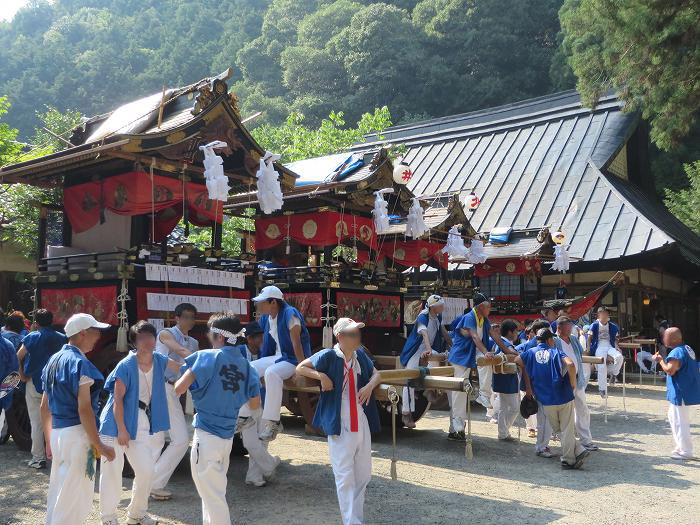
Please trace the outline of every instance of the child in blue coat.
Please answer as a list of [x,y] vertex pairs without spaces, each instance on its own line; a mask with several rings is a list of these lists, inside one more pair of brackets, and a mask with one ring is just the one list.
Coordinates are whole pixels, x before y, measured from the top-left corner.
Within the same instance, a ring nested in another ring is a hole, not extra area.
[[328,436],[330,460],[335,478],[337,494],[343,525],[364,524],[364,497],[366,488],[371,478],[371,431],[379,431],[378,415],[372,392],[380,382],[380,377],[369,358],[361,348],[360,330],[365,325],[348,318],[339,318],[332,330],[338,342],[334,348],[322,350],[301,362],[297,367],[297,374],[320,381],[322,391],[313,420],[313,425],[323,430]]
[[143,320],[131,327],[130,333],[132,342],[136,350],[120,361],[107,378],[105,388],[110,395],[101,414],[100,435],[102,441],[114,448],[116,456],[114,461],[101,461],[100,484],[100,512],[103,525],[117,525],[117,507],[121,498],[122,473],[125,454],[134,471],[131,500],[127,514],[127,525],[149,525],[156,522],[147,514],[149,496],[155,467],[154,457],[160,450],[160,444],[155,435],[169,429],[168,407],[165,388],[165,373],[168,368],[176,372],[180,369],[180,364],[159,353],[154,353],[157,331],[153,325]]

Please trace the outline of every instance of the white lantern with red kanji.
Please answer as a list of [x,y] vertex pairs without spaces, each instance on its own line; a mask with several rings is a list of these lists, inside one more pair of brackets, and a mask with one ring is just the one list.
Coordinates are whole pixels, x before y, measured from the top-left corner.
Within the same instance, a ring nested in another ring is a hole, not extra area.
[[475,211],[478,207],[480,203],[480,200],[474,192],[473,191],[466,197],[465,201],[466,207],[471,211]]
[[413,173],[409,165],[403,160],[395,164],[393,172],[393,180],[396,184],[401,185],[405,185],[412,179]]

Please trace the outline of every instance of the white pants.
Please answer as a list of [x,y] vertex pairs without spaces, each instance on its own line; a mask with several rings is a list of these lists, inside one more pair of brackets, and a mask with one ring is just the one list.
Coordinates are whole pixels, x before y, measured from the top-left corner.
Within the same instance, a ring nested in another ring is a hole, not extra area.
[[581,442],[584,446],[592,444],[592,438],[590,428],[590,412],[588,408],[586,400],[585,387],[582,389],[574,389],[575,430]]
[[646,373],[650,371],[648,367],[646,366],[645,361],[649,361],[651,363],[651,367],[655,372],[656,368],[656,362],[652,358],[652,354],[647,351],[641,350],[637,352],[636,361],[641,370]]
[[[415,411],[415,390],[413,387],[403,386],[402,401],[402,414],[410,414]],[[423,353],[422,345],[408,361],[405,367],[406,369],[415,368],[419,368],[419,363],[422,351]]]
[[624,362],[624,356],[616,349],[612,347],[606,342],[600,342],[596,350],[596,357],[603,357],[607,362],[607,357],[609,356],[613,358],[613,363],[609,365],[605,364],[596,365],[598,374],[598,385],[599,391],[607,392],[607,375],[610,374],[616,377],[620,372]]
[[545,414],[550,422],[552,430],[560,436],[560,440],[562,452],[561,457],[561,461],[573,465],[576,461],[576,457],[584,451],[583,447],[575,437],[574,408],[574,403],[571,401],[561,405],[549,405],[544,407]]
[[480,395],[484,396],[488,399],[492,406],[492,408],[486,410],[486,418],[493,418],[497,417],[497,412],[498,408],[496,404],[496,397],[493,392],[492,388],[493,368],[492,366],[479,366],[478,369]]
[[286,361],[274,362],[280,357],[276,356],[269,356],[255,360],[250,363],[256,370],[262,379],[264,376],[265,386],[265,400],[263,414],[263,419],[274,421],[279,421],[281,407],[283,396],[283,381],[295,375],[296,366]]
[[[82,525],[91,511],[94,491],[94,478],[88,477],[87,472],[89,453],[91,447],[86,433],[81,424],[69,427],[51,430],[50,440],[52,452],[52,462],[48,492],[46,525]],[[95,461],[93,460],[92,471],[95,472]]]
[[37,392],[32,380],[26,382],[25,396],[26,404],[31,426],[31,438],[32,442],[31,449],[32,458],[35,460],[45,460],[45,440],[43,432],[41,417],[40,406],[42,394]]
[[[467,422],[467,404],[468,402],[467,393],[463,391],[450,391],[451,403],[451,428],[456,432],[464,431],[466,420]],[[451,364],[454,368],[454,377],[468,379],[470,374],[471,369],[455,364]]]
[[497,393],[496,395],[499,403],[498,422],[498,439],[504,439],[510,436],[510,429],[516,420],[519,413],[520,396],[519,393]]
[[149,433],[148,419],[145,423],[140,425],[135,439],[130,440],[127,447],[119,445],[116,437],[100,435],[101,440],[106,444],[113,447],[115,451],[115,461],[106,461],[103,457],[100,461],[100,479],[99,483],[100,499],[100,515],[102,521],[118,520],[117,507],[121,499],[122,481],[122,473],[125,454],[135,474],[132,485],[131,500],[127,510],[127,518],[132,519],[141,519],[147,514],[150,493],[154,470],[153,453],[153,447],[157,442],[157,438]]
[[232,438],[224,439],[197,428],[195,431],[190,456],[190,461],[192,477],[202,502],[202,517],[203,525],[231,525],[228,505],[226,501],[227,474],[232,444]]
[[335,479],[337,494],[343,525],[359,525],[364,523],[364,501],[366,488],[371,478],[371,435],[367,420],[362,412],[357,433],[342,429],[340,435],[328,436],[330,462],[332,467]]
[[170,425],[169,433],[170,441],[166,449],[161,453],[164,442],[164,432],[160,432],[154,436],[153,447],[155,464],[152,484],[152,488],[160,490],[164,488],[185,454],[189,445],[189,434],[183,410],[173,385],[166,383],[165,387]]
[[249,462],[248,469],[245,480],[250,483],[258,483],[264,481],[264,476],[270,474],[275,468],[276,464],[276,460],[268,451],[268,443],[264,442],[259,439],[259,434],[261,427],[262,410],[258,409],[251,412],[250,417],[254,418],[256,424],[246,427],[241,431],[241,435],[243,446],[247,449],[249,456]]
[[536,415],[537,430],[536,447],[535,446],[536,452],[542,452],[548,447],[552,432],[552,428],[545,412],[544,406],[538,401],[538,411]]
[[684,456],[693,457],[693,447],[690,430],[690,425],[689,410],[688,406],[684,404],[679,406],[669,402],[668,417],[675,446],[673,452]]

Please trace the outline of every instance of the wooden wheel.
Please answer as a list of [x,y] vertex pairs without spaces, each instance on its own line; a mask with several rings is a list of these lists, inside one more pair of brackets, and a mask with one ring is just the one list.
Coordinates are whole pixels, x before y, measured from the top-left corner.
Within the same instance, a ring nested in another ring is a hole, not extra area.
[[305,421],[305,430],[306,434],[324,436],[323,432],[312,425],[313,419],[320,394],[315,393],[292,391],[287,391],[285,398],[285,407],[295,415],[303,417]]

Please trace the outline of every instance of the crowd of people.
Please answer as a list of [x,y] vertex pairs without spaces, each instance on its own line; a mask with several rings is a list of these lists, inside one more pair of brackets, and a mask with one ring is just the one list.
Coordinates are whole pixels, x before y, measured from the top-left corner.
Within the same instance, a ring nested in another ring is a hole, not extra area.
[[[81,312],[67,320],[62,333],[54,330],[51,312],[37,309],[33,326],[17,312],[7,316],[0,340],[0,378],[17,370],[24,384],[32,438],[30,468],[45,468],[51,459],[46,523],[50,525],[83,524],[92,507],[96,463],[99,459],[99,512],[103,525],[117,525],[125,455],[135,473],[126,518],[129,525],[157,523],[148,513],[149,498],[168,500],[172,495],[167,483],[189,447],[191,474],[202,503],[204,525],[230,524],[229,508],[226,502],[227,473],[234,434],[239,432],[250,457],[245,482],[260,488],[274,476],[281,459],[268,453],[268,445],[283,430],[280,422],[283,382],[296,374],[318,381],[321,392],[312,424],[326,433],[342,522],[347,525],[364,523],[364,495],[371,476],[371,434],[379,430],[379,415],[372,393],[381,381],[370,354],[362,345],[361,330],[365,324],[343,317],[332,328],[337,344],[312,354],[304,316],[286,301],[278,287],[267,286],[254,299],[260,318],[244,326],[234,314],[212,314],[207,325],[208,348],[200,350],[198,341],[191,336],[198,310],[186,302],[175,308],[175,325],[160,331],[144,320],[130,327],[131,350],[105,378],[87,357],[109,325]],[[619,331],[604,308],[598,308],[596,321],[582,329],[563,312],[549,313],[524,327],[512,319],[491,325],[489,298],[476,293],[473,306],[447,328],[442,322],[443,298],[431,295],[407,339],[400,358],[403,367],[419,367],[423,358],[445,353],[457,377],[469,378],[475,368],[479,378],[478,402],[487,409],[487,419],[497,424],[499,441],[513,441],[511,431],[520,412],[535,443],[536,456],[553,458],[549,443],[555,435],[561,445],[561,468],[580,469],[586,456],[598,448],[593,441],[585,392],[592,368],[582,360],[586,354],[605,358],[597,368],[599,394],[606,397],[609,380],[619,374],[622,358],[615,344]],[[657,352],[650,358],[667,376],[668,415],[675,446],[671,457],[678,460],[693,459],[688,407],[700,403],[700,364],[678,328],[667,326],[662,336],[668,355]],[[464,441],[468,393],[455,391],[450,394],[449,440]],[[413,429],[416,390],[408,385],[402,392],[402,422]],[[188,391],[194,406],[194,435],[191,444],[181,398]],[[517,363],[518,374],[499,373],[498,366],[508,361]],[[10,400],[12,395],[0,399],[0,423]],[[106,404],[97,412],[100,393],[108,393]],[[425,392],[430,399],[438,393]]]

